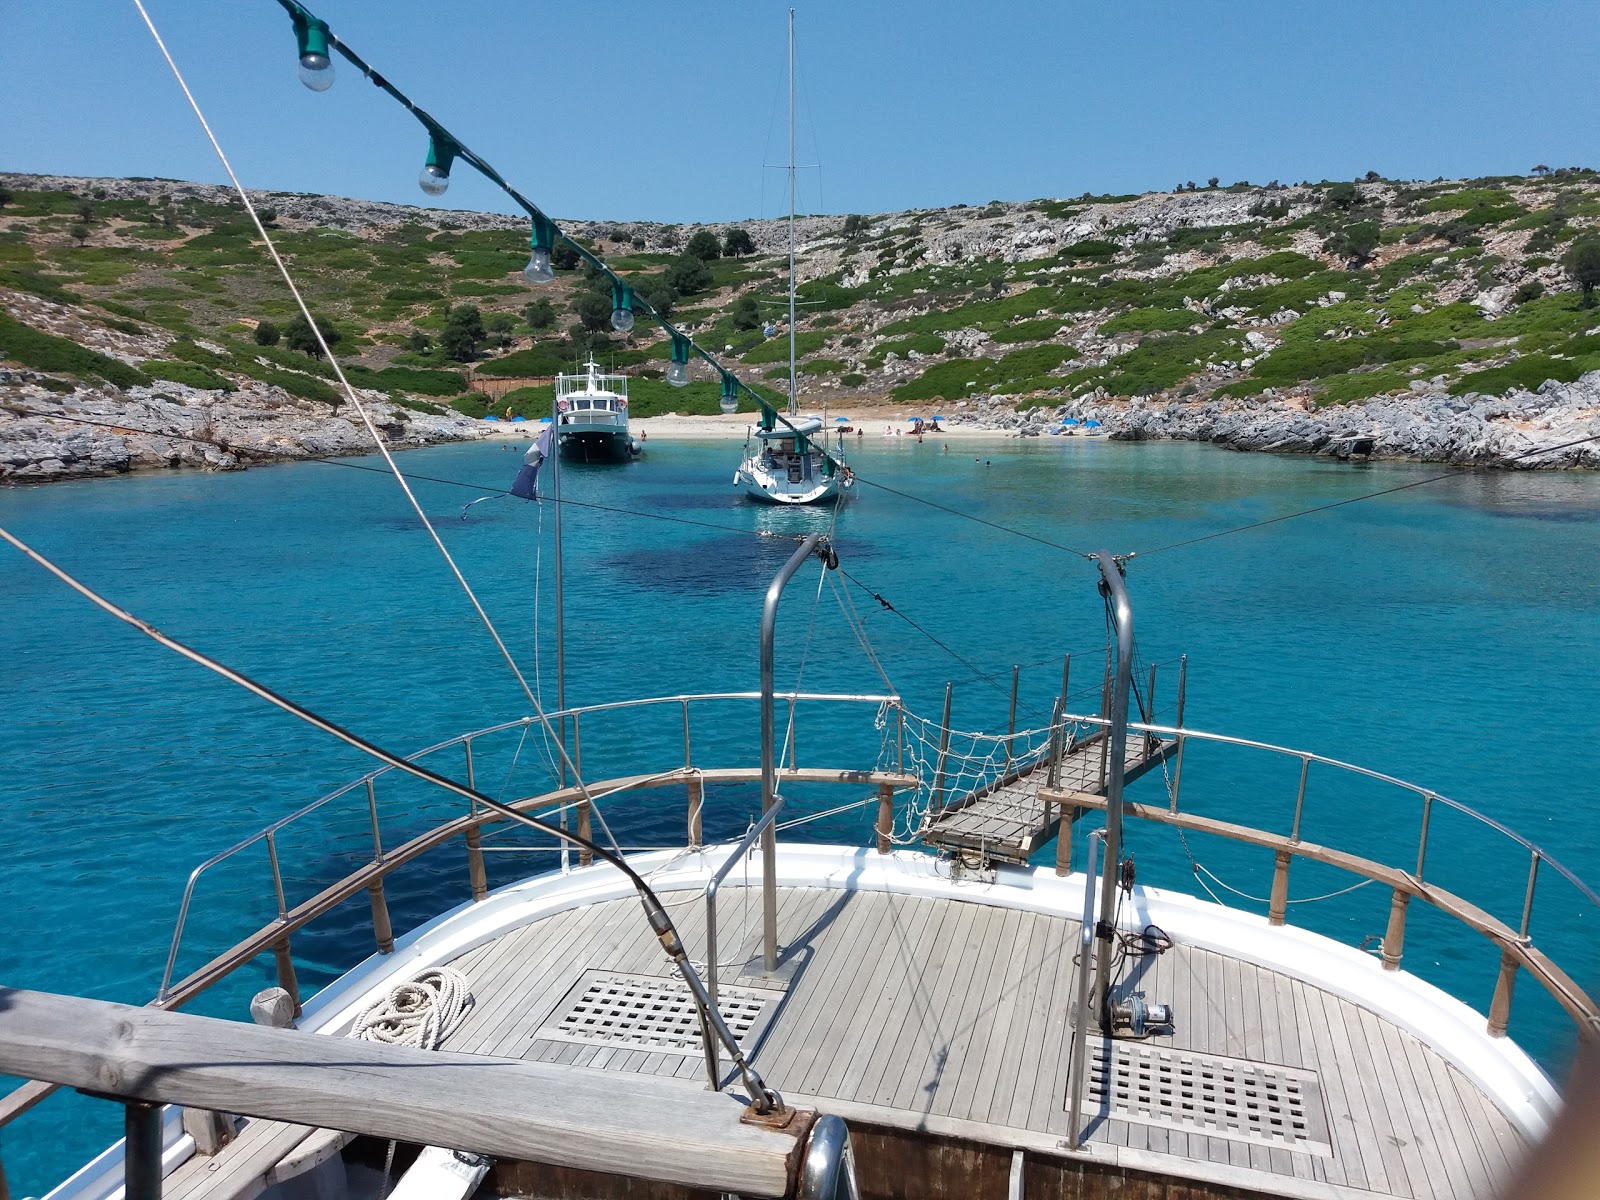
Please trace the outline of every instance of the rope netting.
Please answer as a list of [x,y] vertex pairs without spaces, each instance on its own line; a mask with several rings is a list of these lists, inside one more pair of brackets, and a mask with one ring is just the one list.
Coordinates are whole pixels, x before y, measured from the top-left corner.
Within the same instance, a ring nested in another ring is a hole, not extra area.
[[903,723],[903,771],[918,776],[918,787],[896,805],[895,827],[890,838],[899,845],[915,843],[935,813],[975,794],[984,794],[986,806],[994,806],[997,812],[1029,821],[1036,807],[1031,788],[1004,792],[1001,785],[1032,771],[1034,781],[1042,786],[1054,736],[1059,738],[1060,754],[1098,729],[1098,725],[1069,719],[1056,726],[1045,725],[997,734],[950,729],[902,708],[891,714],[886,707],[879,715],[880,724],[892,731],[895,720]]

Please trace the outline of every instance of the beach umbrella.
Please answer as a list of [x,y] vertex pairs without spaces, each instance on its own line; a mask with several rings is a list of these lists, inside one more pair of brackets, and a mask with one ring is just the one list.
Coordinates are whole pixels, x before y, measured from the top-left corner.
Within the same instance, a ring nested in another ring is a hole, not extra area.
[[497,422],[501,419],[492,414],[484,415],[484,421]]
[[839,416],[835,418],[836,423],[849,423],[850,418],[843,416]]
[[941,414],[934,414],[932,418],[935,421],[941,421],[947,419]]
[[518,415],[511,418],[513,423],[526,422],[527,418],[521,415]]

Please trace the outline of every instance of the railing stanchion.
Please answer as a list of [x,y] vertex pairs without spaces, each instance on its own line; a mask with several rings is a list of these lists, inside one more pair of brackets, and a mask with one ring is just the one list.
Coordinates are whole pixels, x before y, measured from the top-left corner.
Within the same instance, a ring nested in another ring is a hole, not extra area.
[[1309,756],[1301,755],[1301,769],[1298,786],[1296,803],[1290,840],[1294,842],[1299,842],[1310,761]]
[[465,737],[462,744],[464,748],[467,784],[468,788],[475,790],[475,770],[471,737]]
[[1487,1026],[1487,1031],[1492,1038],[1502,1038],[1506,1036],[1511,1014],[1514,988],[1519,964],[1517,955],[1508,948],[1503,948],[1496,985],[1491,1002]]
[[1435,797],[1431,791],[1424,795],[1415,878],[1419,883],[1423,880],[1423,876],[1431,818],[1432,805]]
[[375,792],[375,781],[369,778],[366,783],[370,822],[373,844],[374,863],[381,863],[383,858],[383,851]]
[[687,770],[692,765],[690,727],[689,703],[686,698],[682,702],[683,737],[684,747],[684,766]]
[[1178,808],[1186,739],[1183,729],[1183,724],[1186,694],[1186,679],[1187,655],[1180,656],[1174,725],[1177,743],[1169,804],[1169,812],[1176,813]]
[[[788,701],[788,725],[786,733],[786,737],[789,766],[790,771],[795,770],[796,706],[796,700],[792,695]],[[780,766],[784,756],[779,756]]]
[[1524,939],[1528,939],[1537,878],[1542,857],[1538,850],[1533,850],[1531,854],[1529,875],[1525,895],[1525,899],[1519,929],[1519,936]]
[[929,808],[934,815],[944,810],[946,768],[950,736],[950,728],[953,688],[953,682],[947,682],[940,731],[940,742],[936,766],[934,790]]
[[880,784],[878,791],[878,812],[876,826],[877,843],[876,847],[878,854],[888,854],[892,848],[894,787],[889,784]]
[[687,782],[688,808],[687,829],[687,844],[690,849],[699,849],[703,843],[703,811],[704,793],[703,780],[698,777],[691,777]]
[[395,946],[390,917],[387,907],[383,881],[381,877],[368,884],[368,888],[376,948],[380,954],[391,954]]
[[1071,653],[1063,655],[1063,662],[1061,686],[1061,695],[1064,709],[1070,707],[1070,693],[1069,689],[1070,679]]
[[485,900],[488,891],[485,865],[483,855],[481,825],[474,824],[465,832],[465,840],[468,854],[469,874],[472,898],[475,902]]
[[[591,803],[586,795],[577,802],[577,834],[586,841],[592,840],[591,813]],[[573,724],[574,770],[577,779],[582,780],[582,753],[580,719],[578,712],[573,712]],[[578,853],[579,867],[588,866],[593,863],[593,852],[586,846],[580,846]]]
[[1275,865],[1269,903],[1269,924],[1276,926],[1284,925],[1286,917],[1289,871],[1293,855],[1287,850],[1277,850],[1275,854]]
[[279,918],[286,916],[287,908],[285,895],[275,841],[275,833],[269,832],[265,838],[278,909]]
[[162,1105],[154,1102],[123,1100],[125,1129],[124,1160],[125,1200],[160,1200],[162,1192]]
[[[1145,699],[1146,723],[1155,724],[1155,688],[1157,676],[1157,664],[1152,663],[1149,669]],[[1149,756],[1153,751],[1157,741],[1156,734],[1148,732],[1144,735],[1144,755]]]
[[0,1161],[0,1200],[10,1200],[10,1190],[6,1178],[3,1165],[3,1161]]
[[1011,684],[1008,723],[1008,735],[1006,743],[1006,767],[1008,771],[1014,758],[1013,736],[1016,728],[1016,713],[1020,670],[1020,666],[1014,664]]
[[[1048,788],[1055,789],[1059,787],[1061,754],[1064,735],[1064,698],[1058,697],[1052,709],[1048,747],[1046,782]],[[1044,815],[1048,825],[1049,812],[1048,806]]]
[[1390,971],[1398,970],[1403,956],[1406,919],[1409,902],[1411,897],[1409,893],[1396,888],[1392,894],[1390,914],[1381,947],[1381,956],[1383,968]]
[[292,958],[289,936],[285,935],[273,943],[272,948],[274,955],[277,985],[288,994],[294,1006],[293,1010],[295,1017],[301,1014],[301,1003],[296,974]]

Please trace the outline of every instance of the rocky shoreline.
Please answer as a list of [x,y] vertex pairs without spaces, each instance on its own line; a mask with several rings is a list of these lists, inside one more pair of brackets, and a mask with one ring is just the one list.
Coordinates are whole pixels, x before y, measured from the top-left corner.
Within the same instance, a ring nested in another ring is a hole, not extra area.
[[[48,391],[33,372],[0,370],[0,483],[17,484],[98,477],[149,469],[193,468],[236,471],[252,464],[372,453],[372,440],[358,414],[348,406],[335,415],[323,404],[298,399],[277,388],[260,384],[246,385],[232,393],[205,391],[163,381],[156,388],[82,389],[65,394]],[[452,412],[436,415],[395,406],[378,392],[356,391],[391,448],[403,449],[483,438],[493,433],[485,424]]]
[[[1535,392],[1515,391],[1503,397],[1453,396],[1418,381],[1410,395],[1383,396],[1361,403],[1315,408],[1297,399],[1260,398],[1181,402],[1113,401],[1097,397],[1017,412],[1000,400],[982,400],[950,413],[947,420],[954,425],[1010,431],[1022,437],[1043,436],[1062,429],[1062,421],[1098,421],[1098,432],[1117,440],[1169,439],[1212,442],[1236,450],[1326,455],[1342,448],[1339,439],[1371,438],[1373,458],[1521,469],[1600,468],[1600,372],[1591,372],[1568,384],[1549,380]],[[1574,446],[1564,445],[1582,438],[1598,439]]]

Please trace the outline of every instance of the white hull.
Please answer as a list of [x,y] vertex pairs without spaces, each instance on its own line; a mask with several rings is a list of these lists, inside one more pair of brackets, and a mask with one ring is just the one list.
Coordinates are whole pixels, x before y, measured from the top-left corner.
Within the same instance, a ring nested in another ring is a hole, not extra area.
[[787,471],[767,469],[756,456],[741,463],[734,476],[734,483],[744,496],[757,501],[781,505],[808,505],[838,503],[852,494],[852,482],[837,475],[827,476],[819,474],[796,481],[791,479]]

